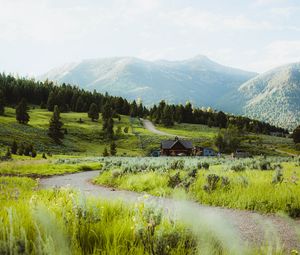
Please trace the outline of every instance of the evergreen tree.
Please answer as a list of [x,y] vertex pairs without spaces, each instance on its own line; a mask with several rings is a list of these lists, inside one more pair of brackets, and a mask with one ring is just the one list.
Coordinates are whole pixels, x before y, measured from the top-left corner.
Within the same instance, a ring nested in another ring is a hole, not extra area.
[[11,146],[11,153],[13,154],[17,154],[18,148],[18,146],[16,140],[14,140]]
[[56,143],[60,144],[62,139],[64,138],[64,133],[62,129],[63,124],[60,119],[60,113],[59,109],[57,105],[55,105],[54,108],[53,116],[51,118],[49,124],[49,129],[48,134]]
[[130,108],[130,116],[133,117],[137,117],[138,115],[138,107],[136,101],[134,100],[131,105]]
[[216,126],[220,127],[221,128],[226,128],[227,124],[227,116],[221,111],[217,113],[216,118]]
[[24,145],[22,142],[18,149],[17,154],[22,156],[24,153]]
[[52,91],[51,91],[48,97],[47,103],[47,107],[48,111],[53,111],[54,109],[55,104],[56,106],[56,96],[54,92]]
[[115,156],[117,152],[116,147],[116,143],[113,141],[110,145],[110,152],[111,156]]
[[5,155],[6,159],[11,159],[12,157],[11,152],[9,148],[8,147]]
[[190,102],[187,102],[184,108],[183,122],[188,123],[193,123],[193,111],[192,106]]
[[105,157],[109,156],[109,154],[107,148],[105,146],[103,153],[103,157]]
[[105,131],[106,137],[111,140],[111,138],[112,140],[114,136],[114,132],[113,128],[114,122],[112,118],[108,119],[107,123],[107,127]]
[[3,94],[1,90],[0,91],[0,115],[4,115],[5,111],[5,102]]
[[114,132],[113,127],[114,124],[112,116],[113,116],[113,111],[111,106],[109,102],[106,102],[106,103],[104,106],[102,114],[103,124],[103,130],[105,134],[105,136],[109,139],[113,139]]
[[292,137],[295,144],[300,143],[300,126],[298,126],[293,132]]
[[161,120],[163,125],[167,127],[175,125],[174,124],[172,108],[168,105],[167,104],[164,108],[162,116],[162,120]]
[[93,102],[90,106],[88,113],[88,117],[91,118],[92,121],[98,120],[99,118],[99,113],[97,105],[94,103]]
[[19,104],[17,105],[16,110],[16,120],[21,124],[27,124],[29,121],[30,117],[28,113],[28,108],[26,100],[23,98]]
[[40,105],[41,110],[42,109],[46,109],[47,107],[47,106],[43,100]]
[[83,112],[84,104],[83,98],[80,96],[79,96],[76,102],[75,111],[76,112]]

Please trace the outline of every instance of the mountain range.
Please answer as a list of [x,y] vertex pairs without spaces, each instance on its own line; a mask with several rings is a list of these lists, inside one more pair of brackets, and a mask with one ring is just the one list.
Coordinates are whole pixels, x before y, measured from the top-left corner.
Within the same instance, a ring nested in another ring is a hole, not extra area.
[[190,59],[178,61],[169,61],[165,60],[149,61],[131,57],[123,57],[91,59],[69,64],[53,69],[37,78],[41,80],[49,79],[61,83],[67,83],[76,84],[85,89],[98,91],[124,97],[131,100],[140,98],[145,105],[151,105],[163,99],[171,103],[184,103],[188,100],[196,106],[209,106],[216,109],[236,114],[241,114],[287,128],[292,129],[300,123],[300,63],[291,64],[277,68],[263,74],[259,74],[225,66],[217,63],[202,55]]

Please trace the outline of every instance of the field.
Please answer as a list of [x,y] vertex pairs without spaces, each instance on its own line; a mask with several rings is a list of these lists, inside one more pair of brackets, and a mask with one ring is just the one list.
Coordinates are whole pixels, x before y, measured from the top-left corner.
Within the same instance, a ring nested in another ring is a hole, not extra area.
[[[78,155],[88,155],[101,156],[105,146],[109,148],[109,142],[103,140],[101,136],[102,126],[102,119],[97,122],[92,122],[88,117],[86,113],[61,113],[62,120],[67,131],[62,145],[57,145],[48,137],[47,133],[49,125],[49,121],[52,113],[41,109],[33,109],[29,112],[30,116],[30,122],[26,125],[22,125],[16,122],[15,117],[15,110],[11,108],[6,108],[6,116],[0,116],[0,151],[5,152],[7,146],[10,146],[14,140],[28,144],[32,143],[39,153],[44,152],[59,155],[59,154]],[[121,116],[121,120],[115,119],[115,133],[117,128],[121,127],[122,132],[116,141],[118,155],[127,155],[129,156],[144,155],[148,152],[148,148],[159,145],[160,139],[141,127],[138,121],[132,120],[127,116]],[[124,133],[125,126],[129,129],[128,133]],[[77,122],[81,118],[83,123]]]
[[[235,234],[229,235],[231,229],[222,222],[216,222],[208,229],[206,223],[200,221],[198,225],[193,226],[185,220],[186,215],[175,219],[168,213],[152,204],[142,195],[145,193],[157,196],[194,201],[200,204],[260,212],[264,214],[280,214],[290,218],[300,218],[300,191],[299,187],[300,169],[300,160],[296,157],[280,157],[297,153],[290,139],[251,134],[245,135],[241,146],[255,154],[263,154],[268,156],[256,156],[252,159],[234,160],[228,154],[218,158],[188,157],[171,158],[163,157],[157,158],[143,157],[159,147],[161,140],[171,138],[154,134],[147,130],[138,119],[122,115],[120,121],[115,117],[115,133],[118,127],[123,131],[116,137],[117,157],[101,157],[105,146],[109,149],[109,142],[101,137],[102,121],[92,122],[85,113],[61,113],[62,120],[67,131],[62,145],[57,145],[48,137],[47,132],[51,112],[36,108],[30,110],[30,121],[28,125],[21,125],[16,122],[14,109],[6,107],[6,116],[0,116],[0,157],[15,139],[18,143],[33,144],[38,153],[36,158],[25,156],[13,155],[11,160],[0,162],[0,254],[186,254],[287,254],[279,241],[275,248],[266,242],[254,247],[247,245],[240,245]],[[105,198],[86,197],[82,192],[68,188],[40,189],[39,179],[52,176],[98,170],[101,174],[92,180],[94,184],[116,189],[133,191],[141,193],[141,199],[135,205],[124,201],[110,201]],[[177,124],[171,128],[158,127],[160,130],[192,140],[194,145],[214,146],[213,139],[219,130],[202,125],[184,124]],[[129,129],[128,133],[123,132],[125,127]],[[46,158],[42,158],[42,153],[46,153]],[[79,118],[84,123],[78,123]]]
[[[294,144],[291,138],[279,137],[260,134],[247,133],[243,135],[241,147],[253,155],[267,155],[271,156],[286,155],[299,155],[299,150],[296,149]],[[190,124],[182,123],[180,124],[176,124],[172,127],[167,128],[160,125],[158,127],[159,130],[175,135],[179,136],[184,137],[193,141],[195,145],[209,146],[217,149],[214,144],[213,139],[219,131],[219,129],[214,127],[209,127],[204,125],[198,124]]]
[[299,187],[300,169],[299,161],[293,159],[272,157],[268,158],[257,157],[253,159],[236,160],[228,159],[200,159],[190,158],[186,159],[178,158],[162,158],[158,160],[148,159],[123,159],[109,160],[104,164],[103,171],[94,181],[95,183],[116,188],[149,193],[156,196],[175,196],[179,195],[204,204],[238,209],[259,211],[265,213],[275,213],[282,212],[287,214],[292,217],[300,217],[300,191]]
[[197,250],[197,239],[189,229],[181,223],[172,221],[163,215],[161,211],[148,207],[142,202],[135,208],[118,202],[114,203],[86,198],[69,189],[46,191],[37,191],[37,183],[33,179],[13,177],[0,177],[0,254],[106,254],[195,254]]
[[[61,113],[62,120],[67,131],[62,145],[57,145],[49,138],[47,134],[50,118],[52,113],[42,109],[36,108],[30,110],[30,121],[28,125],[22,125],[17,123],[15,119],[15,110],[11,108],[6,108],[6,116],[0,116],[0,152],[4,153],[7,147],[11,145],[14,139],[18,142],[28,144],[32,143],[39,154],[44,152],[59,157],[59,155],[82,156],[101,156],[105,147],[109,148],[109,142],[104,140],[101,135],[102,127],[101,117],[98,122],[93,122],[88,118],[86,113]],[[154,150],[159,148],[161,140],[172,138],[154,134],[144,128],[138,119],[125,116],[121,116],[121,120],[114,119],[115,125],[115,133],[119,126],[122,131],[116,140],[118,156],[145,156],[150,154]],[[277,155],[300,154],[295,149],[291,138],[287,138],[273,137],[265,135],[245,134],[241,147],[255,155],[265,154],[268,155]],[[202,125],[190,124],[176,124],[172,129],[159,126],[158,129],[168,133],[185,137],[193,141],[194,145],[210,146],[215,148],[213,139],[217,134],[219,129]],[[128,133],[123,132],[125,127],[128,127]],[[78,122],[79,118],[83,120],[83,124]]]

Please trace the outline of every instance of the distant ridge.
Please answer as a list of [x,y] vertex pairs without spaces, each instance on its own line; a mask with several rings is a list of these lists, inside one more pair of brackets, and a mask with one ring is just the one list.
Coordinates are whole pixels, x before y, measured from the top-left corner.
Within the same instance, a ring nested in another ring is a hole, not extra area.
[[79,62],[67,64],[61,67],[56,68],[37,78],[43,81],[47,78],[58,82],[76,84],[85,89],[91,90],[95,89],[100,92],[107,92],[113,95],[122,96],[131,100],[141,98],[146,105],[151,105],[163,99],[171,103],[184,103],[188,100],[197,106],[209,106],[216,109],[237,114],[241,114],[282,127],[292,129],[300,124],[300,63],[294,63],[279,67],[259,75],[255,73],[225,66],[217,63],[202,55],[198,55],[193,58],[179,61],[170,61],[166,60],[148,61],[132,57],[121,57],[83,60]]
[[157,61],[148,61],[132,57],[122,57],[95,59],[90,59],[75,63],[71,63],[55,69],[51,70],[47,73],[37,78],[41,80],[50,79],[60,83],[64,82],[77,84],[81,87],[90,90],[96,90],[100,92],[107,92],[111,94],[125,97],[129,99],[134,99],[141,98],[146,105],[150,105],[164,99],[173,103],[184,103],[189,100],[194,104],[200,106],[205,106],[218,107],[220,99],[226,95],[236,90],[241,84],[258,74],[224,66],[217,63],[202,55],[198,55],[194,58],[178,61],[159,60]]

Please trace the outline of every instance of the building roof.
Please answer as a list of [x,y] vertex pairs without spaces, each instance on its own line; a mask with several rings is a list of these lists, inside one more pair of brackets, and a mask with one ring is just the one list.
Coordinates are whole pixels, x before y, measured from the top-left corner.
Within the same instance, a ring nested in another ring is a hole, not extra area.
[[186,140],[182,140],[177,138],[178,139],[172,140],[165,140],[161,142],[161,148],[164,149],[171,149],[175,144],[179,143],[184,147],[187,149],[192,149],[193,147],[191,141]]

